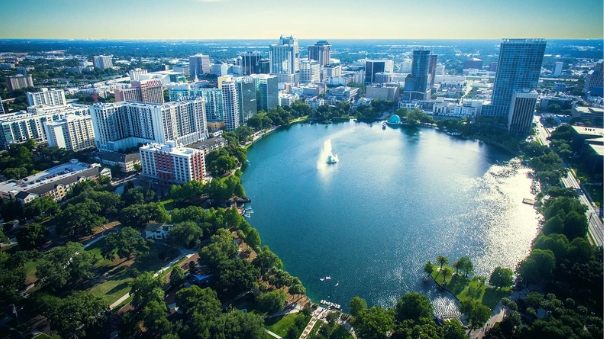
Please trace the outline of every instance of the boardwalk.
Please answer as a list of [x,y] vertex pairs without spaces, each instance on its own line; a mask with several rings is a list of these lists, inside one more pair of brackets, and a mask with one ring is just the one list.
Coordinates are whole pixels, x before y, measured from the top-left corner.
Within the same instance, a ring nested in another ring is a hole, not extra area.
[[315,326],[316,322],[320,320],[323,316],[325,314],[329,311],[328,310],[321,307],[318,307],[313,313],[311,319],[299,338],[301,339],[305,339],[309,336],[312,329]]

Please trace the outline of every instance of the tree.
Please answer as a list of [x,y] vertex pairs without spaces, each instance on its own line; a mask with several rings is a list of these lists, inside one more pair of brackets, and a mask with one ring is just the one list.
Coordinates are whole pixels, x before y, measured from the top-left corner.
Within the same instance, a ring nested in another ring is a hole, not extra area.
[[107,320],[107,312],[108,306],[101,297],[82,291],[77,291],[63,299],[56,300],[51,310],[47,315],[51,328],[60,333],[62,338],[84,338],[89,336],[101,329]]
[[456,270],[456,274],[459,274],[459,270],[462,269],[463,263],[459,260],[455,261],[454,261],[452,265],[455,270]]
[[84,200],[86,201],[74,205],[68,204],[64,210],[56,216],[57,225],[56,230],[58,234],[70,236],[71,235],[89,235],[93,233],[93,229],[106,223],[106,219],[97,214],[101,212],[101,207],[99,203],[89,199]]
[[460,306],[460,310],[463,314],[467,316],[472,328],[478,328],[483,326],[489,319],[491,314],[491,310],[486,306],[479,302],[474,300],[470,301],[463,301]]
[[184,271],[180,266],[176,265],[171,272],[170,277],[170,284],[174,287],[176,287],[182,285],[185,281],[185,275]]
[[238,338],[261,339],[265,339],[264,325],[264,321],[261,316],[251,313],[245,313],[238,311],[234,311],[225,314],[221,314],[217,321],[215,322],[214,331],[214,338]]
[[168,243],[176,247],[194,248],[200,241],[203,236],[203,230],[199,227],[197,223],[189,221],[179,223],[172,227],[168,235],[167,239]]
[[455,319],[452,319],[448,321],[445,321],[444,326],[444,339],[465,339],[466,337],[465,330],[463,326],[459,320]]
[[162,288],[161,277],[154,277],[152,272],[145,272],[137,277],[130,283],[131,289],[130,295],[133,295],[132,304],[135,307],[143,307],[152,301],[163,302],[165,292]]
[[426,274],[431,275],[433,271],[434,268],[432,263],[430,262],[432,261],[427,261],[424,266],[424,271]]
[[166,317],[167,311],[166,305],[163,301],[152,300],[143,308],[142,313],[142,317],[144,325],[148,332],[155,334],[166,333],[170,328],[170,323]]
[[494,270],[491,275],[489,280],[489,284],[497,288],[510,287],[513,283],[513,271],[507,268],[503,268],[498,266]]
[[480,283],[480,287],[481,287],[485,284],[486,280],[486,277],[482,276],[474,276],[472,279],[472,281],[478,281]]
[[441,255],[439,255],[438,257],[437,255],[436,261],[440,266],[440,270],[442,270],[443,265],[445,265],[449,263],[449,260],[445,257]]
[[448,269],[444,269],[442,272],[443,278],[443,285],[446,285],[446,281],[447,277],[448,277],[452,274],[451,273]]
[[567,237],[571,241],[578,237],[584,237],[587,233],[588,228],[588,224],[587,219],[584,213],[577,213],[576,211],[572,211],[567,214],[564,220],[564,225],[563,232]]
[[60,207],[57,203],[52,197],[48,196],[43,196],[25,204],[23,209],[23,213],[25,217],[30,219],[39,216],[54,215],[60,212]]
[[421,318],[432,318],[432,305],[426,296],[420,294],[415,292],[411,292],[404,295],[397,303],[395,309],[398,321],[411,320],[417,321]]
[[[188,206],[181,209],[177,208],[173,209],[171,215],[171,221],[176,224],[187,221],[191,221],[199,224],[203,222],[205,213],[203,207],[193,206]],[[172,186],[173,188],[177,186]]]
[[367,302],[363,299],[357,296],[356,296],[351,299],[350,304],[351,315],[355,317],[362,311],[366,310],[367,308]]
[[522,281],[528,284],[533,283],[537,283],[545,279],[549,279],[551,276],[556,264],[556,260],[552,251],[548,250],[533,249],[530,255],[526,259],[519,263],[517,270],[518,273],[522,279]]
[[31,223],[21,228],[17,234],[16,238],[19,245],[22,250],[32,250],[38,248],[44,244],[49,234],[48,229],[44,226],[40,224],[36,223]]
[[76,283],[94,277],[93,267],[97,260],[96,256],[92,253],[84,250],[83,246],[79,243],[69,242],[64,246],[60,246],[56,247],[43,256],[37,267],[36,276],[40,280],[41,284],[50,286],[53,290],[63,287],[70,281]]
[[284,290],[279,289],[274,291],[261,294],[256,298],[256,300],[261,310],[268,313],[268,314],[272,314],[282,310],[285,305],[286,299],[286,294]]
[[130,227],[124,227],[118,232],[113,232],[105,237],[105,244],[101,251],[101,253],[106,260],[114,260],[116,256],[122,259],[126,259],[137,256],[141,254],[145,254],[149,252],[152,241],[145,239],[141,236],[140,232]]
[[246,236],[245,240],[248,245],[252,248],[254,249],[258,249],[260,245],[260,236],[258,231],[254,228],[252,228],[248,233]]
[[298,281],[295,281],[289,288],[289,293],[293,295],[298,294],[302,295],[306,294],[306,290],[302,283],[301,283],[298,278]]
[[279,257],[270,250],[268,246],[264,245],[261,251],[259,251],[257,256],[252,262],[253,265],[260,270],[260,273],[263,274],[273,268],[277,268],[279,269],[283,267],[283,264]]
[[224,294],[224,295],[233,297],[243,292],[250,290],[258,280],[260,276],[259,272],[248,260],[235,259],[230,259],[219,263],[217,270],[217,274],[218,276],[215,283],[216,288]]
[[464,274],[466,277],[471,274],[473,274],[473,264],[468,256],[464,256],[459,259],[460,270],[461,269],[464,273]]
[[123,209],[118,217],[118,220],[122,225],[126,225],[135,228],[140,228],[150,221],[161,222],[167,221],[170,218],[162,204],[156,203],[149,203],[145,204],[137,204],[129,206]]
[[388,338],[388,333],[393,329],[394,325],[393,315],[389,312],[378,306],[372,307],[372,308],[359,312],[352,323],[358,338],[369,339],[383,339]]

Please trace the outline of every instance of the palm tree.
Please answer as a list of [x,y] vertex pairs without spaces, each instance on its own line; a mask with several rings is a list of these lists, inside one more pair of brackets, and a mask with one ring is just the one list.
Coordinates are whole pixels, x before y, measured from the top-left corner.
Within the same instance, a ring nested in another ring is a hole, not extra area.
[[443,275],[443,285],[446,285],[446,280],[447,276],[451,273],[449,270],[446,269],[442,271]]
[[440,270],[442,270],[443,265],[449,263],[449,260],[445,257],[441,255],[439,255],[438,257],[437,255],[436,261],[439,265],[440,263]]
[[459,274],[459,270],[462,269],[463,263],[461,260],[459,260],[455,261],[452,265],[456,270],[456,274]]

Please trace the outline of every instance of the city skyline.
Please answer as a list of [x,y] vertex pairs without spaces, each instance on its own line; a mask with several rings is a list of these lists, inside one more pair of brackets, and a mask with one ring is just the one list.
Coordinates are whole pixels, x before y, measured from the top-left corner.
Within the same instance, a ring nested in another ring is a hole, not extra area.
[[[569,1],[565,0],[525,2],[518,0],[504,2],[466,1],[463,6],[442,0],[438,0],[427,6],[418,2],[407,3],[391,0],[380,0],[370,4],[376,15],[366,15],[368,8],[364,1],[342,1],[324,2],[309,0],[301,4],[290,4],[274,0],[261,0],[250,2],[239,0],[179,0],[168,2],[161,0],[140,1],[136,0],[125,1],[107,0],[100,6],[89,8],[74,0],[61,0],[45,2],[24,0],[4,4],[0,30],[0,38],[133,39],[264,39],[291,33],[302,39],[320,38],[325,39],[438,39],[466,38],[471,39],[486,39],[506,37],[574,38],[599,39],[603,37],[602,2],[597,0]],[[307,14],[312,13],[311,20]]]

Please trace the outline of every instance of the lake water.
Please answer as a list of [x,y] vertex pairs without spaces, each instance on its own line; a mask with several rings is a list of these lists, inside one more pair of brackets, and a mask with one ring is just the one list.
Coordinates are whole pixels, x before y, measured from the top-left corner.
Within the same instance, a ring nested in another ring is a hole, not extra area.
[[[347,310],[351,297],[360,296],[371,305],[393,306],[405,292],[416,291],[426,294],[435,302],[437,313],[451,312],[455,307],[450,298],[423,284],[423,265],[428,259],[434,262],[437,255],[446,255],[451,262],[467,254],[474,264],[476,274],[487,276],[497,266],[512,268],[529,253],[531,242],[537,234],[538,216],[532,206],[522,204],[522,198],[532,197],[526,169],[517,167],[509,154],[497,148],[474,141],[452,137],[434,129],[414,127],[381,128],[380,124],[355,123],[351,121],[327,125],[296,124],[276,131],[250,147],[242,180],[253,209],[249,222],[259,230],[263,245],[268,245],[283,261],[287,271],[301,279],[313,301],[330,300],[340,304]],[[326,161],[329,145],[340,161],[329,166]],[[333,280],[319,281],[325,276],[331,276]]]

